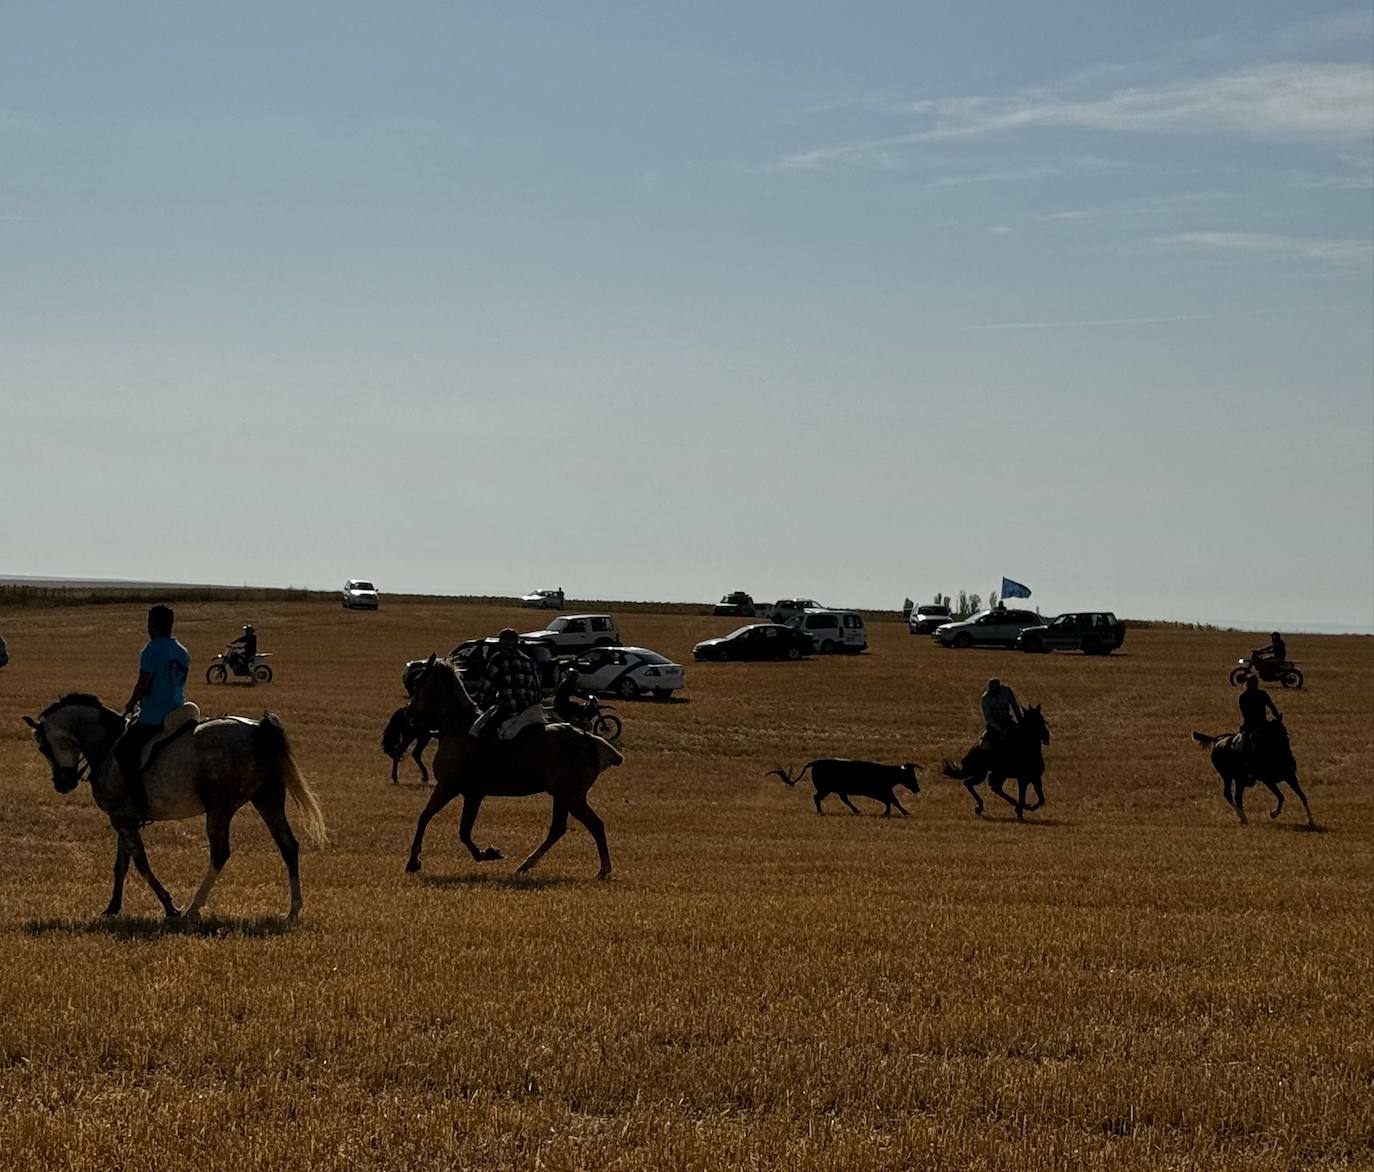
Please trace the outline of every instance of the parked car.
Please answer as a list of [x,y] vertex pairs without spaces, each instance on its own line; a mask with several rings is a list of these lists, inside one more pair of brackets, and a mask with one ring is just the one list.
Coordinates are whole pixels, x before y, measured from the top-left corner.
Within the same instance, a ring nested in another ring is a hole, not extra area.
[[9,656],[6,644],[4,638],[0,635],[0,667],[6,666],[9,661]]
[[933,634],[938,627],[954,620],[948,605],[928,604],[915,607],[908,617],[909,634]]
[[521,639],[545,644],[561,655],[574,654],[594,646],[613,646],[622,643],[617,623],[609,614],[560,616],[552,620],[544,630],[528,632],[521,635]]
[[727,635],[699,642],[693,649],[694,657],[699,660],[759,660],[798,659],[812,652],[813,646],[809,637],[801,631],[777,624],[753,624],[739,628]]
[[751,618],[756,617],[758,610],[754,601],[748,593],[741,591],[736,591],[724,595],[719,602],[713,607],[712,614],[716,616],[738,616]]
[[1074,650],[1089,654],[1109,654],[1123,644],[1125,631],[1124,625],[1111,612],[1079,612],[1060,615],[1048,623],[1025,628],[1018,637],[1017,646],[1025,652],[1048,652],[1056,650]]
[[960,621],[946,623],[938,627],[932,635],[933,639],[946,647],[995,646],[1010,648],[1015,646],[1021,631],[1029,627],[1043,625],[1043,617],[1031,611],[1009,609],[1000,607],[983,611]]
[[520,596],[521,606],[543,609],[561,609],[565,604],[565,598],[563,588],[535,590]]
[[370,581],[358,579],[348,579],[342,591],[342,606],[347,609],[364,609],[377,610],[379,606],[379,597],[377,589]]
[[774,623],[785,624],[792,618],[808,610],[817,610],[826,609],[813,599],[782,599],[774,603],[770,611],[769,616]]
[[785,624],[788,628],[805,633],[810,639],[815,651],[824,654],[839,652],[860,653],[867,649],[866,631],[863,618],[858,612],[823,609],[811,609],[792,617]]
[[647,693],[660,700],[667,700],[674,691],[685,687],[685,673],[682,667],[656,652],[645,648],[612,646],[594,648],[577,657],[572,663],[579,673],[578,684],[584,690],[597,693],[611,693],[628,699]]
[[[533,660],[543,691],[549,692],[556,688],[559,678],[558,662],[553,649],[544,643],[522,639],[519,647]],[[450,652],[448,659],[459,669],[460,675],[467,669],[479,646],[488,654],[496,648],[499,641],[495,635],[482,639],[469,639],[461,643]],[[413,661],[421,664],[425,661]]]

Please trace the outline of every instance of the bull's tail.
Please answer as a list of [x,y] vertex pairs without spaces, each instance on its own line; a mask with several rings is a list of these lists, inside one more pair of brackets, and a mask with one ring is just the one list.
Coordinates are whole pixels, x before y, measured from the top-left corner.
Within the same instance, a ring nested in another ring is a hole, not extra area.
[[278,717],[265,711],[255,730],[254,748],[262,765],[281,780],[285,789],[300,813],[302,831],[306,839],[314,845],[322,846],[328,844],[328,835],[324,816],[314,793],[299,771],[292,755],[287,735]]
[[777,776],[789,786],[793,786],[802,780],[815,762],[808,762],[799,770],[795,776],[790,776],[786,770],[781,766],[767,772],[764,776]]

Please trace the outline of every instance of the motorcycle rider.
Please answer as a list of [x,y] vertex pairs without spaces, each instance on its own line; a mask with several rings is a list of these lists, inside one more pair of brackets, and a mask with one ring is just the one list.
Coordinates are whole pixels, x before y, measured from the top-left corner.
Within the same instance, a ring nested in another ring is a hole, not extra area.
[[994,752],[999,750],[1022,717],[1022,710],[1011,688],[995,677],[988,681],[987,688],[980,701],[981,710],[985,723],[985,731],[980,741],[981,747]]
[[147,816],[146,800],[138,763],[141,750],[161,729],[166,716],[185,702],[184,687],[189,674],[190,658],[187,649],[173,637],[174,611],[170,606],[159,604],[149,610],[147,618],[149,641],[142,650],[139,660],[139,675],[123,711],[127,718],[137,709],[137,718],[127,727],[112,750],[134,810],[140,816]]
[[485,668],[485,678],[492,691],[493,703],[476,721],[471,730],[474,736],[508,740],[530,725],[543,724],[542,694],[535,664],[520,648],[518,632],[511,628],[505,628],[499,633],[497,649],[487,657]]
[[567,671],[556,690],[552,706],[554,717],[572,724],[582,724],[592,713],[594,695],[579,686],[580,676],[577,667],[570,667]]
[[1256,649],[1253,659],[1257,662],[1263,661],[1277,665],[1287,662],[1286,644],[1279,632],[1272,632],[1271,637],[1271,642],[1267,647]]
[[254,628],[250,623],[242,627],[242,634],[227,645],[224,657],[227,663],[236,674],[247,674],[251,672],[257,652],[257,636]]
[[1252,673],[1247,679],[1238,701],[1242,719],[1239,735],[1241,751],[1252,757],[1264,748],[1267,734],[1268,713],[1272,712],[1276,722],[1282,722],[1282,717],[1268,693],[1259,687],[1259,678]]

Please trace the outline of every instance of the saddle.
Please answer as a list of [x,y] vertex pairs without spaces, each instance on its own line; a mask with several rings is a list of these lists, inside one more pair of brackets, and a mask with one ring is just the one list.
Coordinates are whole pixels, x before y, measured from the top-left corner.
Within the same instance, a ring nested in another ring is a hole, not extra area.
[[164,720],[161,730],[142,747],[140,754],[138,765],[140,771],[146,770],[156,752],[184,734],[194,729],[200,720],[200,712],[197,705],[188,701],[171,711]]

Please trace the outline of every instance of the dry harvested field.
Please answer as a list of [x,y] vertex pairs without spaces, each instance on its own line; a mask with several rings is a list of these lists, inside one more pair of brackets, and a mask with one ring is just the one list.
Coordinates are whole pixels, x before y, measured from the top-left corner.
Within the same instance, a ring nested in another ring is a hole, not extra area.
[[[277,710],[326,809],[334,845],[304,854],[305,919],[287,931],[284,869],[251,808],[235,821],[234,851],[201,927],[165,931],[150,892],[131,876],[122,920],[102,922],[114,842],[85,788],[61,798],[20,719],[67,690],[87,689],[122,704],[142,637],[143,607],[118,605],[0,613],[14,662],[0,674],[0,1103],[0,1166],[51,1169],[609,1168],[1310,1169],[1374,1166],[1374,639],[1292,637],[1309,686],[1280,694],[1320,832],[1306,832],[1295,801],[1272,823],[1265,792],[1250,792],[1251,824],[1240,827],[1190,729],[1222,731],[1236,720],[1227,667],[1257,639],[1245,634],[1137,630],[1111,659],[943,651],[892,623],[874,625],[870,655],[778,665],[689,665],[687,702],[623,704],[626,763],[591,792],[607,824],[616,877],[597,884],[592,840],[576,825],[527,882],[512,878],[515,861],[543,836],[548,812],[544,799],[493,801],[484,808],[476,838],[506,850],[506,861],[474,865],[456,841],[456,806],[433,823],[420,876],[402,872],[422,791],[409,764],[393,788],[376,738],[400,695],[400,663],[518,618],[506,609],[419,602],[356,615],[319,602],[183,605],[176,630],[200,668],[244,620],[256,622],[279,673],[273,685],[191,689],[206,712]],[[978,820],[963,789],[930,773],[909,819],[814,814],[808,794],[762,774],[824,754],[937,764],[971,739],[981,684],[995,673],[1044,709],[1052,727],[1044,809],[1019,826],[1001,804]],[[151,862],[179,900],[188,900],[206,865],[203,827],[192,822],[148,830]],[[625,637],[679,657],[730,620],[635,613],[624,620]]]

